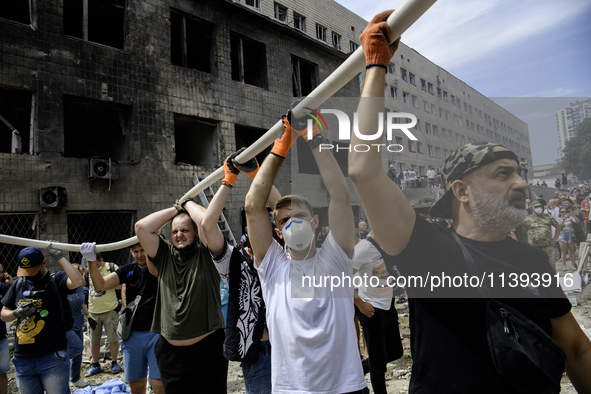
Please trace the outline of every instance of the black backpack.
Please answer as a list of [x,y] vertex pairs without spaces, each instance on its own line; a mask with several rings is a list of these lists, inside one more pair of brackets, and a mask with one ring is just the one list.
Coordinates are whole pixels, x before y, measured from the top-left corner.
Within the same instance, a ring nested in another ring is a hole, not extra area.
[[[66,331],[70,331],[72,329],[74,321],[70,305],[69,300],[60,293],[55,282],[55,272],[50,270],[49,284],[52,288],[53,293],[58,297],[59,301],[61,319]],[[17,280],[16,294],[22,294],[24,285],[26,280],[25,277],[19,277]]]

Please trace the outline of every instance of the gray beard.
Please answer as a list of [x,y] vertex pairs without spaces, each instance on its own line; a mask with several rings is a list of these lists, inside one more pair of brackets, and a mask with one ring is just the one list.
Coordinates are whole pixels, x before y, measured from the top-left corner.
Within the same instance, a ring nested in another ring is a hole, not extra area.
[[513,198],[519,196],[523,196],[523,192],[513,192],[509,195],[509,201],[504,198],[496,193],[488,191],[480,185],[474,183],[473,187],[474,201],[469,204],[472,211],[472,216],[475,220],[478,227],[492,230],[496,230],[509,232],[521,223],[528,215],[527,209],[522,208],[518,208],[511,206],[509,202]]

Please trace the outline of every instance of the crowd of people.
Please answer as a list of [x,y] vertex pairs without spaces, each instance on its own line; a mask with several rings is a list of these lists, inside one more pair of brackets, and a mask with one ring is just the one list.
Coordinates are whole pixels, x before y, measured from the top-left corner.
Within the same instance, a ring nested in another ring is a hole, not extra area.
[[[417,215],[401,190],[420,187],[419,177],[410,166],[401,176],[392,168],[386,173],[379,150],[349,152],[349,172],[366,216],[355,225],[348,185],[331,151],[317,149],[326,140],[316,127],[312,134],[294,128],[291,112],[283,117],[283,129],[260,168],[255,158],[241,164],[236,161],[237,152],[225,158],[222,184],[206,209],[187,198],[143,218],[134,225],[139,242],[129,249],[135,262],[120,267],[105,262],[93,242],[82,243],[80,252],[88,264],[88,273],[73,265],[51,244],[46,250],[60,264],[62,271],[47,270],[43,251],[29,246],[19,252],[17,279],[3,275],[2,321],[17,321],[13,362],[17,384],[21,393],[68,393],[70,381],[80,387],[86,384],[80,377],[81,322],[86,314],[90,327],[92,362],[86,376],[106,372],[97,360],[100,335],[105,329],[113,361],[108,372],[120,373],[117,355],[121,344],[125,377],[133,393],[145,393],[148,378],[155,393],[227,393],[228,361],[240,361],[247,393],[297,393],[356,394],[369,392],[365,375],[369,372],[374,393],[386,393],[386,364],[400,357],[403,351],[390,277],[419,277],[427,274],[520,272],[525,268],[546,274],[553,273],[555,260],[546,248],[559,244],[564,268],[567,251],[574,269],[574,245],[587,237],[589,190],[574,190],[563,199],[527,201],[523,167],[515,153],[496,143],[472,142],[457,149],[439,170],[428,169],[428,186],[442,188],[443,196],[431,207],[429,220]],[[486,288],[449,298],[449,293],[430,293],[412,285],[406,288],[410,314],[410,338],[413,363],[409,391],[413,393],[456,392],[559,392],[564,369],[579,392],[591,392],[591,343],[570,312],[571,305],[560,289],[517,289],[514,297],[492,297]],[[375,16],[361,35],[367,71],[358,110],[360,135],[352,134],[351,145],[371,141],[384,101],[385,72],[400,40],[392,44],[386,20],[392,10]],[[296,139],[303,138],[311,150],[329,198],[327,224],[323,228],[307,197],[282,194],[272,185]],[[235,182],[242,172],[253,180],[244,202],[248,234],[237,248],[229,244],[216,224]],[[491,341],[489,314],[505,325],[501,340],[528,336],[518,321],[537,327],[536,334],[544,338],[542,348],[518,350],[535,353],[552,348],[558,356],[527,364],[515,361],[513,348],[499,356]],[[308,278],[342,278],[343,283],[367,276],[377,279],[377,283],[331,288],[305,284]],[[0,342],[0,387],[9,364],[7,342]],[[355,321],[360,321],[367,350],[366,357],[360,357]],[[519,225],[527,229],[525,242],[514,241],[508,234],[517,233]],[[220,280],[228,291],[226,317],[222,312]],[[160,236],[160,229],[170,222],[171,241]],[[122,290],[121,312],[115,290]],[[88,285],[88,303],[84,296],[84,286]],[[506,361],[497,365],[496,356]]]

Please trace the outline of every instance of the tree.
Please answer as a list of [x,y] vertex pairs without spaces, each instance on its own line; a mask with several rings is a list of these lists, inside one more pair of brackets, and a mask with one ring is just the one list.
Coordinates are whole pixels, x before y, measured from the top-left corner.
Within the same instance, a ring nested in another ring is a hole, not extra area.
[[561,162],[564,170],[570,173],[571,171],[579,180],[591,180],[591,118],[585,118],[578,126],[574,137],[567,141],[566,145],[563,151],[564,155]]

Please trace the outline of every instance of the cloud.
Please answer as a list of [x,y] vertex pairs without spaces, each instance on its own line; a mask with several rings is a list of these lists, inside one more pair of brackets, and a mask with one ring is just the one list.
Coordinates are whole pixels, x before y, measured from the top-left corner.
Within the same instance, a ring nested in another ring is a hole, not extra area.
[[[557,27],[572,28],[568,22],[591,8],[591,0],[561,0],[560,3],[554,1],[524,0],[517,1],[513,0],[442,0],[434,4],[402,37],[402,41],[415,49],[430,60],[447,69],[462,67],[491,56],[497,56],[505,49],[516,46],[532,39],[547,39],[545,33]],[[383,0],[374,2],[370,8],[363,2],[348,0],[338,0],[344,5],[368,20],[378,11],[392,7],[392,2]]]

